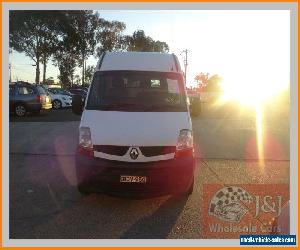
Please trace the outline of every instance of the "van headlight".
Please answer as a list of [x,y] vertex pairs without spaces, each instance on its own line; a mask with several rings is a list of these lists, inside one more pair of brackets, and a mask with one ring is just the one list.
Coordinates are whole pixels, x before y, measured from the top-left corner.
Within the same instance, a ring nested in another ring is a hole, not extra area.
[[90,128],[88,127],[80,127],[79,132],[79,138],[78,153],[90,156],[93,156],[93,144],[92,144]]
[[180,131],[176,147],[176,152],[175,157],[192,156],[194,156],[194,151],[193,140],[192,131],[187,129],[184,129]]
[[179,150],[183,150],[191,148],[193,148],[193,140],[192,133],[191,131],[187,129],[182,129],[184,130],[181,130],[179,135],[177,144],[176,149]]
[[79,145],[85,148],[92,148],[91,134],[90,129],[89,127],[81,127],[79,130]]

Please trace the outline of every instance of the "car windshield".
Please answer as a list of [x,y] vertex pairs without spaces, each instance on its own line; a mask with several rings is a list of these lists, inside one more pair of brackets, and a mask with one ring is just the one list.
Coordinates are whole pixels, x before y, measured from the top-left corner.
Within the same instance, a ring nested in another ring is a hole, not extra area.
[[147,72],[136,71],[106,71],[102,72],[97,72],[94,77],[90,92],[86,109],[108,110],[117,111],[143,111],[162,112],[166,111],[177,112],[182,112],[187,110],[187,108],[183,80],[181,75],[177,73]]

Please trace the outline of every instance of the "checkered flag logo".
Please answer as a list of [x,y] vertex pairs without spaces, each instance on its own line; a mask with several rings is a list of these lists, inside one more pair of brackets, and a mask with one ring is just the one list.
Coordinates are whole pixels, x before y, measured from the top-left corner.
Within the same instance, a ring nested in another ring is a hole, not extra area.
[[241,218],[246,214],[248,210],[246,204],[252,202],[253,198],[247,191],[240,187],[232,186],[228,186],[217,191],[211,200],[209,208],[209,215],[212,215],[223,221],[236,222],[240,222]]

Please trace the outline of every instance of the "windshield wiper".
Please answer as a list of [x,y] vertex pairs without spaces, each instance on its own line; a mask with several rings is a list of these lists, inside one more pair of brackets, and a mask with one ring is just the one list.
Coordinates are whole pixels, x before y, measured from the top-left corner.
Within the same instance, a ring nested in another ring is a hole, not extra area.
[[115,109],[119,110],[123,110],[123,109],[127,110],[131,108],[137,108],[143,110],[145,108],[144,105],[140,104],[130,103],[114,103],[110,104],[103,104],[99,106],[100,109],[109,110],[115,110]]

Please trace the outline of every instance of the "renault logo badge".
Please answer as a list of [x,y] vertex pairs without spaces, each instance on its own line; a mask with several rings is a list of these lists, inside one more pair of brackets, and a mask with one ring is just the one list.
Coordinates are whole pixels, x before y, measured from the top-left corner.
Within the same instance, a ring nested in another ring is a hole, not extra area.
[[137,148],[132,148],[130,152],[130,156],[133,160],[137,159],[139,154]]

